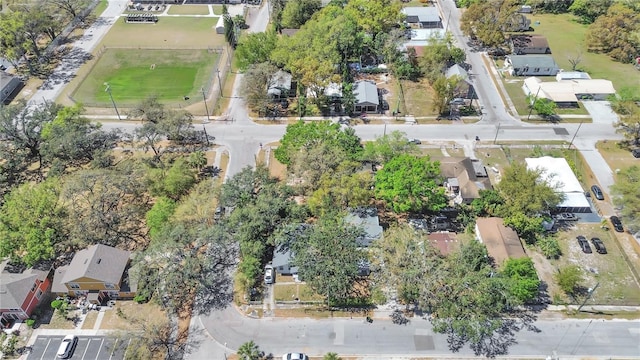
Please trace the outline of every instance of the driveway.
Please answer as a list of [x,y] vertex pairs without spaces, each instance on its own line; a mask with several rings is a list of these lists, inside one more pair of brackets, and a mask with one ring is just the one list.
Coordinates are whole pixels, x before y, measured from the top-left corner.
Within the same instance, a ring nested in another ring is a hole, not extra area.
[[[86,360],[120,360],[124,359],[126,349],[130,340],[125,341],[105,336],[78,336],[78,342],[71,359]],[[64,336],[38,336],[35,342],[32,346],[32,350],[26,359],[31,360],[49,360],[56,359],[56,354],[59,346]]]
[[593,123],[603,124],[607,124],[612,125],[619,121],[618,115],[611,109],[611,105],[609,101],[582,101],[582,103],[593,119]]

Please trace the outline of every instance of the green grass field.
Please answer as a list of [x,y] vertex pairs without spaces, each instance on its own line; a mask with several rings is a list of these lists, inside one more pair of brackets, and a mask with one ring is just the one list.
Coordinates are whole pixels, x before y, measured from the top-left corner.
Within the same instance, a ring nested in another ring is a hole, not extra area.
[[102,41],[101,45],[109,47],[135,47],[146,48],[197,49],[220,47],[224,45],[224,35],[216,34],[215,27],[218,17],[161,17],[156,24],[144,24],[126,23],[121,19],[114,24]]
[[[562,69],[571,70],[571,65],[568,60],[568,56],[575,56],[578,52],[582,52],[582,61],[577,68],[587,72],[595,79],[601,78],[611,80],[618,92],[624,88],[633,89],[637,95],[640,95],[640,71],[636,70],[631,64],[624,64],[613,61],[607,55],[587,52],[585,37],[587,26],[574,21],[573,16],[568,14],[557,15],[551,14],[537,14],[530,17],[536,33],[547,37],[552,52],[552,56]],[[540,21],[540,25],[535,25],[536,21]]]
[[209,7],[206,5],[171,5],[168,11],[168,14],[173,15],[209,15]]
[[120,105],[124,106],[134,104],[149,95],[157,95],[161,101],[180,104],[184,96],[196,98],[200,92],[200,88],[207,85],[217,59],[219,55],[205,50],[169,50],[107,49],[94,67],[73,95],[74,99],[89,106],[96,104],[109,106],[109,95],[105,90],[105,83],[109,83],[114,100]]

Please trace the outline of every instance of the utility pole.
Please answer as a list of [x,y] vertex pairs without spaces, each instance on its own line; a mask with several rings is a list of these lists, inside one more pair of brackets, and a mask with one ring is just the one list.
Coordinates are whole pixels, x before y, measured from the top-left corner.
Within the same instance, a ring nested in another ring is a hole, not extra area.
[[201,87],[201,90],[205,107],[207,119],[207,122],[210,122],[210,117],[207,102],[205,91],[203,87]]
[[498,123],[497,129],[496,132],[493,143],[495,145],[497,140],[498,134],[500,129],[501,123]]
[[530,105],[530,110],[527,119],[528,122],[529,120],[534,107],[535,103],[537,100],[539,92],[540,92],[541,87],[539,84],[539,87],[537,91],[533,101]]
[[577,310],[579,313],[583,307],[584,307],[586,303],[592,296],[592,295],[598,287],[599,286],[599,282],[591,289],[589,289],[587,296],[583,302]]
[[570,149],[583,123],[583,121],[581,121],[568,147],[568,149]]
[[118,120],[122,120],[121,118],[115,102],[112,95],[111,88],[109,84],[110,83],[105,82],[104,85],[106,86],[105,90],[109,95],[115,111],[117,115],[118,119]]
[[217,68],[216,72],[219,85],[220,96],[222,99],[223,95],[223,89],[220,76],[220,72]]

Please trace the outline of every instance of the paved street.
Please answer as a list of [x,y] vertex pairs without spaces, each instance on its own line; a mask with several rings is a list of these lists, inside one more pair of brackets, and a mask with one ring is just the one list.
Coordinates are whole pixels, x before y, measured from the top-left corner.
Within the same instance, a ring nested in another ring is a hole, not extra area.
[[[102,336],[78,336],[78,341],[73,356],[69,359],[76,360],[122,360],[125,356],[125,352],[129,342],[113,338]],[[35,342],[32,346],[32,350],[26,359],[31,360],[54,360],[59,346],[64,336],[38,336]]]
[[[312,355],[320,355],[333,350],[341,354],[376,355],[389,357],[399,354],[407,356],[450,354],[445,336],[433,333],[429,322],[423,319],[414,319],[406,326],[393,324],[388,319],[375,319],[371,325],[361,318],[353,319],[348,318],[315,320],[307,319],[251,319],[243,317],[233,307],[199,319],[210,335],[222,344],[226,343],[230,351],[236,349],[244,342],[251,340],[256,341],[262,349],[277,356],[290,351],[303,351]],[[540,332],[523,330],[516,335],[515,342],[509,349],[508,354],[512,356],[546,356],[555,353],[559,355],[624,356],[640,356],[640,323],[636,321],[568,320],[541,320],[534,324]],[[459,355],[472,355],[471,349],[465,348],[460,351]]]

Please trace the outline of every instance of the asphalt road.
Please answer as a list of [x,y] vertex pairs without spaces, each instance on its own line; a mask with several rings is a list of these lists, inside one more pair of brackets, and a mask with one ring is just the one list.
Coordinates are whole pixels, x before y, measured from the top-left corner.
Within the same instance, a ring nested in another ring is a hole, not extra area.
[[[85,360],[119,360],[124,359],[126,349],[128,342],[103,336],[79,336],[75,351],[70,359]],[[64,336],[38,336],[27,359],[30,360],[54,360],[59,346]]]
[[[428,321],[420,318],[414,319],[407,325],[395,325],[386,319],[375,319],[371,325],[361,318],[353,319],[344,318],[316,320],[306,319],[253,319],[245,318],[232,307],[200,319],[209,334],[219,343],[226,344],[228,351],[237,349],[242,343],[253,339],[266,352],[278,356],[288,352],[300,351],[313,355],[321,355],[332,350],[342,355],[377,355],[383,358],[390,358],[395,355],[410,356],[453,355],[447,345],[446,336],[434,334]],[[631,357],[640,356],[640,321],[566,320],[541,320],[534,323],[535,331],[523,330],[516,334],[515,341],[508,349],[509,356],[537,357],[555,354],[562,356],[608,356]],[[470,348],[466,347],[456,354],[467,356],[474,355]]]
[[456,7],[453,0],[437,0],[436,4],[440,9],[446,29],[451,32],[459,47],[463,49],[467,55],[467,63],[471,65],[470,78],[479,97],[479,101],[484,108],[483,122],[495,123],[499,122],[504,123],[518,123],[520,119],[515,119],[508,113],[500,95],[483,62],[481,53],[473,51],[468,44],[469,39],[464,35],[460,29],[460,19],[461,13]]

